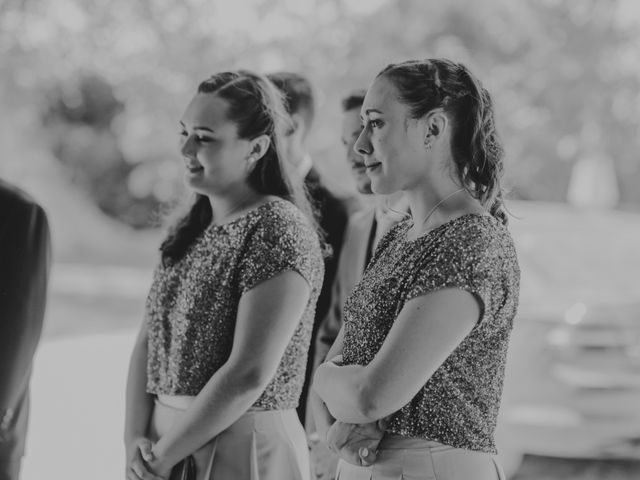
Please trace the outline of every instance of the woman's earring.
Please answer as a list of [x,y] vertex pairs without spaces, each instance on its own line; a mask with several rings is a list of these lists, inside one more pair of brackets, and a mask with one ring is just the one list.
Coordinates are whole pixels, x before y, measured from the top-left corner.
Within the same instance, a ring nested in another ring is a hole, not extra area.
[[426,135],[425,136],[424,141],[425,149],[429,150],[432,146],[432,132],[430,132]]
[[246,164],[246,168],[247,172],[251,172],[255,165],[257,161],[257,158],[253,156],[249,156],[247,159]]

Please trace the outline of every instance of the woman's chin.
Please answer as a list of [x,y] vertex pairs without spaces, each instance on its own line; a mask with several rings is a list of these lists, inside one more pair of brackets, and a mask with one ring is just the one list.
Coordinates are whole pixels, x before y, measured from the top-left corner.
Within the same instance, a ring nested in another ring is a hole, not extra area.
[[371,184],[371,189],[372,193],[379,195],[389,195],[394,193],[398,191],[398,189],[393,188],[389,185],[379,179],[372,179]]
[[201,179],[195,176],[188,173],[184,175],[183,183],[187,189],[194,193],[204,195],[208,195],[207,190]]

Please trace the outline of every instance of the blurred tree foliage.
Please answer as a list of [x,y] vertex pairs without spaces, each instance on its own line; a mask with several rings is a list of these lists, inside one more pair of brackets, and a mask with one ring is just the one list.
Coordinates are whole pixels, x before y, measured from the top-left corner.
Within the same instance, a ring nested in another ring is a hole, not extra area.
[[[623,205],[640,205],[640,168],[639,151],[640,63],[636,61],[640,37],[640,10],[635,0],[525,0],[441,1],[433,0],[299,0],[227,2],[202,0],[141,2],[90,0],[0,0],[0,71],[4,85],[0,105],[7,111],[30,111],[34,117],[51,115],[51,91],[77,91],[88,76],[113,87],[113,98],[125,107],[98,106],[109,128],[82,119],[95,132],[111,132],[115,162],[97,160],[89,147],[72,163],[74,175],[118,183],[119,188],[104,188],[103,201],[125,204],[101,208],[134,223],[148,217],[149,199],[164,203],[177,194],[182,174],[177,148],[177,120],[199,81],[217,70],[243,67],[265,72],[280,69],[298,70],[311,78],[318,92],[318,115],[310,146],[324,173],[346,190],[349,186],[338,138],[339,98],[353,88],[365,86],[385,64],[403,59],[445,56],[467,63],[494,95],[500,128],[508,151],[507,182],[517,198],[564,201],[573,165],[585,155],[596,155],[614,161]],[[143,209],[126,217],[127,204]],[[89,136],[86,145],[99,145],[99,138]],[[129,194],[114,194],[125,186]],[[108,176],[109,167],[118,172]]]
[[132,173],[136,167],[125,159],[116,134],[112,127],[114,121],[125,105],[115,97],[112,87],[101,78],[91,74],[80,74],[71,82],[57,84],[46,92],[48,100],[42,115],[43,125],[48,133],[50,147],[56,158],[68,169],[73,183],[82,187],[91,197],[103,212],[136,228],[152,226],[158,218],[154,213],[159,207],[160,200],[149,192],[138,195],[135,189],[130,188]]

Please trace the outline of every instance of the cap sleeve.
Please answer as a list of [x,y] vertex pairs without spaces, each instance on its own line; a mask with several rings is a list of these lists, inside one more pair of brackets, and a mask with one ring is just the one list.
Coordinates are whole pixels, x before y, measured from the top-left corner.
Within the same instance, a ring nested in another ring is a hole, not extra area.
[[485,317],[487,312],[492,310],[492,293],[498,280],[500,268],[500,259],[499,248],[495,247],[492,237],[486,226],[481,223],[475,223],[455,227],[442,232],[424,255],[423,260],[414,273],[413,280],[408,290],[407,300],[432,292],[447,288],[455,288],[466,291],[474,295],[481,304],[481,310],[480,323]]
[[259,284],[281,273],[293,270],[301,274],[313,289],[319,268],[322,268],[320,249],[317,236],[308,223],[296,215],[274,215],[270,214],[261,219],[246,245],[246,249],[240,264],[239,287],[242,294]]

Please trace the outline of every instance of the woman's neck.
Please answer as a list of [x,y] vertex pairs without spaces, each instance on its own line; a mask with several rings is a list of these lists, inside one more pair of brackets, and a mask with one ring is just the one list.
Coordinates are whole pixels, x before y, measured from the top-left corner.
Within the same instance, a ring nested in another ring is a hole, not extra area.
[[227,223],[241,216],[253,208],[274,198],[268,195],[261,194],[250,188],[246,188],[226,195],[209,195],[208,197],[211,205],[213,218],[212,223],[217,224],[222,224]]
[[407,215],[408,204],[403,192],[397,192],[389,195],[381,195],[373,194],[374,199],[373,202],[373,206],[378,214],[390,214],[399,216],[401,218]]
[[472,213],[480,213],[484,211],[481,205],[462,187],[452,182],[441,187],[419,188],[405,192],[410,208],[414,223],[409,232],[410,237],[416,238],[433,229],[461,215]]

